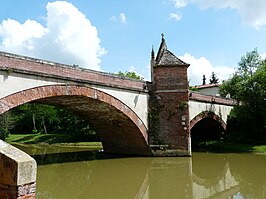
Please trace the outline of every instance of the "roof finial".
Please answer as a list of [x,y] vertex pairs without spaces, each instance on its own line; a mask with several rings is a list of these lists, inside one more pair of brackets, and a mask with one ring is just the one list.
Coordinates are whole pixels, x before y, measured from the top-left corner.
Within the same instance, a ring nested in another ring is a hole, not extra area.
[[164,39],[164,33],[161,33],[162,38],[162,42]]
[[154,52],[154,46],[152,45],[151,58],[152,59],[156,58],[155,57]]

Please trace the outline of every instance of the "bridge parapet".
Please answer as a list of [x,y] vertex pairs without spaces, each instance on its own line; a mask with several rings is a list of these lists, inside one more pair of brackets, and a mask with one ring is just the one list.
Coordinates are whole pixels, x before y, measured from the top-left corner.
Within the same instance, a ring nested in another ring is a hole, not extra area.
[[219,104],[225,105],[232,106],[236,104],[235,100],[228,98],[221,97],[208,95],[196,92],[190,91],[189,98],[190,100],[195,101],[210,103]]
[[110,73],[101,72],[83,68],[78,67],[74,65],[72,66],[44,60],[22,56],[4,52],[0,52],[0,70],[8,71],[7,73],[17,72],[27,74],[39,76],[59,79],[84,83],[96,85],[101,85],[110,87],[121,88],[146,92],[146,82],[118,76]]

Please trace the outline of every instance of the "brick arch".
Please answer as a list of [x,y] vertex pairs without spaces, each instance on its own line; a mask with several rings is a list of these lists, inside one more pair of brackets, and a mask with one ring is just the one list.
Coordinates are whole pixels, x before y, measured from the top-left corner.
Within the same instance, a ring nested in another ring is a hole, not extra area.
[[[150,155],[150,150],[147,143],[148,138],[147,129],[141,119],[137,116],[135,112],[122,102],[110,95],[94,88],[76,85],[49,85],[47,86],[42,86],[29,89],[18,92],[0,99],[0,114],[25,103],[32,102],[36,102],[60,106],[70,110],[79,115],[85,119],[94,121],[97,124],[95,129],[100,131],[100,138],[101,136],[105,152],[118,153],[124,153],[144,155]],[[97,116],[93,117],[96,112]],[[110,117],[114,117],[113,121]],[[108,132],[109,131],[116,131],[114,132]]]
[[222,118],[217,115],[213,112],[207,111],[203,111],[205,112],[202,112],[193,118],[190,122],[190,130],[199,122],[205,118],[209,118],[214,120],[218,122],[223,128],[225,131],[226,129],[226,124],[222,119]]

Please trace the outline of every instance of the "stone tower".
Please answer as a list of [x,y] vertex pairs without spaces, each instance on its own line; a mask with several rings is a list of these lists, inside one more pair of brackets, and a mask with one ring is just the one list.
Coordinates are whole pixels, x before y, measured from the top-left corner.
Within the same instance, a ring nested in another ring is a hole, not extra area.
[[187,74],[187,69],[190,65],[177,58],[174,54],[168,50],[163,33],[162,35],[162,39],[156,58],[154,57],[154,53],[152,48],[151,61],[151,76],[152,83],[150,105],[149,120],[150,137],[149,141],[155,155],[162,156],[190,156],[191,152],[189,126],[189,115],[188,104],[189,96],[188,90],[189,88]]

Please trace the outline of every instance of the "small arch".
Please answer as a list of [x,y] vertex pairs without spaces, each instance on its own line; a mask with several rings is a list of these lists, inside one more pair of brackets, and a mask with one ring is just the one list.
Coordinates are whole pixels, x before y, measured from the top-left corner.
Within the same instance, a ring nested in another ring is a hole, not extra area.
[[145,155],[150,155],[151,153],[148,144],[148,139],[147,128],[137,114],[121,101],[108,94],[93,88],[79,85],[49,85],[47,86],[41,86],[21,91],[10,95],[0,99],[0,114],[1,114],[13,108],[28,102],[34,102],[54,105],[66,108],[94,124],[95,129],[99,131],[99,135],[102,141],[105,152]]
[[222,129],[226,130],[226,124],[222,119],[222,118],[217,115],[213,112],[207,111],[203,111],[205,112],[202,112],[194,117],[190,122],[190,131],[194,126],[194,125],[198,123],[200,121],[206,118],[208,118],[216,121],[220,123],[220,125],[224,128]]
[[226,129],[226,125],[224,121],[217,115],[214,112],[204,111],[193,118],[190,122],[190,128],[191,138],[192,148],[197,147],[199,143],[206,141],[216,141],[220,140],[224,137]]

